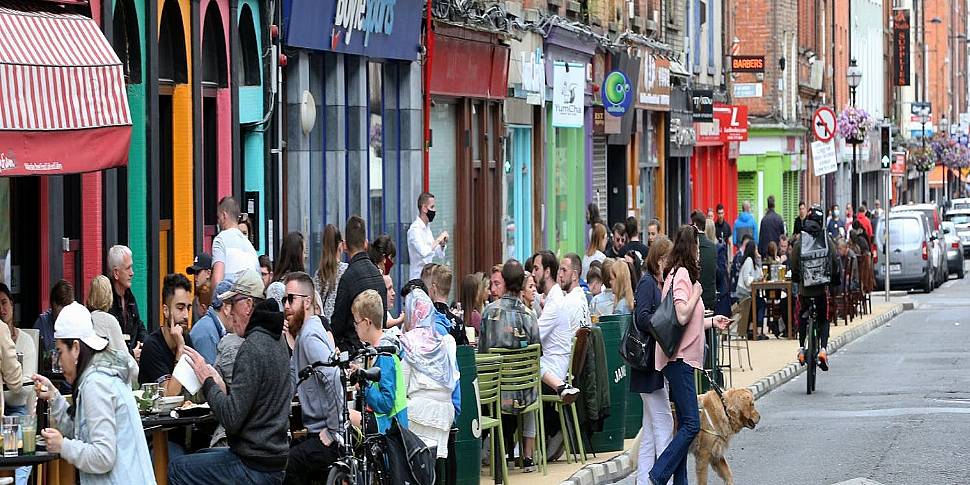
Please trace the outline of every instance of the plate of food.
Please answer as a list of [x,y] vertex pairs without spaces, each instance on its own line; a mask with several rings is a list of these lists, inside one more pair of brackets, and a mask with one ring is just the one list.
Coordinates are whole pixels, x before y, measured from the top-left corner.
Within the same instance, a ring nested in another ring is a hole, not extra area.
[[194,417],[207,415],[211,410],[208,403],[197,404],[185,399],[182,405],[174,409],[172,412],[176,414],[176,417]]

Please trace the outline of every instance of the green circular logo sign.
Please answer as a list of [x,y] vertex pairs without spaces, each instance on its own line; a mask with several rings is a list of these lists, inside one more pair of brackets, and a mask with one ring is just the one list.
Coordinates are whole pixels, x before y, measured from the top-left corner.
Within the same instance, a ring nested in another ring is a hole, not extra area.
[[602,90],[605,107],[605,111],[616,117],[621,117],[625,115],[629,108],[632,100],[631,86],[625,74],[617,70],[613,70],[607,75],[603,83]]

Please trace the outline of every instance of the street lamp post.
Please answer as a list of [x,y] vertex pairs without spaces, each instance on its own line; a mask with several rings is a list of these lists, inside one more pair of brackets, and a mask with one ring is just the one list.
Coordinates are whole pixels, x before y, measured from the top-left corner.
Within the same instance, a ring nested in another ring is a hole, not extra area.
[[[850,88],[851,107],[856,108],[856,88],[860,85],[862,77],[862,70],[857,64],[857,60],[852,58],[846,73],[848,84]],[[852,202],[854,206],[858,204],[860,193],[861,195],[861,176],[859,176],[858,186],[856,181],[857,173],[857,147],[859,140],[852,140],[853,154],[850,178],[852,195]]]

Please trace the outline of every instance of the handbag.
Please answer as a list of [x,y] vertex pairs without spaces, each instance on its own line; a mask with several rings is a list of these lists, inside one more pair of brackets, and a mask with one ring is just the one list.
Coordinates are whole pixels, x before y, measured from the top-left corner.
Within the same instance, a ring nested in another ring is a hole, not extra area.
[[[655,369],[655,339],[649,334],[650,321],[645,322],[645,326],[649,329],[644,332],[637,324],[635,311],[633,320],[624,333],[619,349],[620,356],[629,364],[632,369],[643,371],[651,371]],[[651,310],[651,314],[655,312],[658,304],[656,302]]]
[[[671,287],[667,293],[663,297],[660,304],[651,318],[650,325],[650,334],[656,341],[667,356],[673,356],[675,353],[683,337],[686,327],[679,322],[677,318],[673,294],[673,284],[671,281]],[[670,272],[671,278],[676,272]]]

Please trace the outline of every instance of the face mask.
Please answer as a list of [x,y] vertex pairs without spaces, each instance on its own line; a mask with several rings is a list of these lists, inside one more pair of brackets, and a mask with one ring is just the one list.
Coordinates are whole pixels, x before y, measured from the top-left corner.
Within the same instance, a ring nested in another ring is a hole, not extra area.
[[832,212],[835,217],[839,217],[840,213],[840,211],[836,210]]
[[434,218],[435,218],[436,212],[435,210],[429,210],[426,215],[427,215],[429,223],[432,222],[433,222]]

